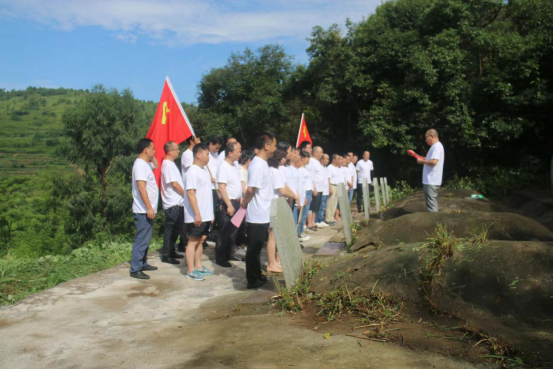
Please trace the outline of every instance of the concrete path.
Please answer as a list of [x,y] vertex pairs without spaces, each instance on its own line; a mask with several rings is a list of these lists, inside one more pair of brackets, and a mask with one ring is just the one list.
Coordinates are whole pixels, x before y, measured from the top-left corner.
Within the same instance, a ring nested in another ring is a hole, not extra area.
[[[325,340],[320,333],[293,325],[287,315],[279,316],[265,304],[242,310],[242,302],[254,292],[246,289],[244,263],[234,262],[233,268],[222,268],[212,264],[213,250],[212,246],[204,253],[205,266],[215,269],[216,274],[202,282],[185,279],[183,267],[160,263],[156,253],[151,253],[150,264],[160,267],[158,271],[150,272],[152,279],[144,281],[129,278],[127,263],[93,275],[76,279],[30,297],[17,304],[0,309],[0,368],[271,368],[292,367],[299,368],[338,368],[347,366],[351,368],[472,368],[468,364],[426,353],[418,353],[390,344],[382,344],[341,336]],[[338,231],[339,226],[318,231],[305,245],[306,258],[315,252]]]

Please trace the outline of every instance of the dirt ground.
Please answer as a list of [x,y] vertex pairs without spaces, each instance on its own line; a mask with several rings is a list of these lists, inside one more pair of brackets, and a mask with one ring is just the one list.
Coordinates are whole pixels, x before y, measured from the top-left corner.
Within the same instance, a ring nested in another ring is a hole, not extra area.
[[[92,275],[71,281],[29,297],[17,304],[0,309],[0,368],[7,368],[232,368],[422,368],[446,368],[457,369],[474,368],[475,364],[450,356],[411,347],[377,342],[351,337],[337,331],[325,340],[326,326],[316,330],[299,323],[303,315],[283,314],[265,303],[247,304],[243,302],[257,292],[246,290],[243,263],[236,262],[233,268],[215,268],[216,274],[202,283],[184,279],[182,265],[176,266],[161,263],[153,254],[150,263],[159,267],[158,271],[150,273],[152,279],[145,281],[128,278],[128,265],[123,265]],[[339,227],[318,231],[305,245],[306,258],[315,252],[338,231]],[[211,246],[204,257],[206,267],[212,267],[213,250]]]

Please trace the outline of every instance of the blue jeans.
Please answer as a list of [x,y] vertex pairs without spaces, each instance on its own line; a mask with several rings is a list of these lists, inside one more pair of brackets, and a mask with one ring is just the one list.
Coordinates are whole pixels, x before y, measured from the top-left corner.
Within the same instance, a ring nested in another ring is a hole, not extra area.
[[354,193],[354,189],[353,188],[349,190],[348,193],[348,199],[350,204],[351,204],[353,197]]
[[131,259],[131,267],[130,272],[137,272],[142,270],[147,265],[147,254],[149,246],[153,233],[154,223],[154,219],[148,219],[146,214],[133,213],[136,229],[136,234],[132,248]]
[[304,207],[302,211],[302,217],[301,217],[299,226],[297,231],[298,235],[303,233],[304,227],[307,217],[309,210],[311,204],[313,191],[309,190],[310,191],[306,191],[306,197],[307,203]]
[[315,222],[318,223],[320,223],[324,221],[324,217],[328,195],[322,195],[321,202],[321,206],[316,216]]

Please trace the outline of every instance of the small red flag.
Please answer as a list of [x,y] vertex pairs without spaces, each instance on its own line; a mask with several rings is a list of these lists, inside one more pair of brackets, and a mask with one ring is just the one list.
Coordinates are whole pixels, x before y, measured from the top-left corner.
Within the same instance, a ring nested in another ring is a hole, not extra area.
[[305,141],[309,142],[312,146],[312,140],[310,135],[305,121],[304,115],[302,112],[302,117],[301,119],[297,142],[296,147],[299,148],[300,144]]
[[165,83],[155,115],[150,128],[146,137],[152,140],[154,144],[155,156],[158,162],[159,166],[154,172],[158,186],[160,186],[161,170],[162,161],[165,157],[165,153],[163,147],[167,141],[174,141],[178,144],[195,134],[189,120],[176,94],[168,77],[166,77]]

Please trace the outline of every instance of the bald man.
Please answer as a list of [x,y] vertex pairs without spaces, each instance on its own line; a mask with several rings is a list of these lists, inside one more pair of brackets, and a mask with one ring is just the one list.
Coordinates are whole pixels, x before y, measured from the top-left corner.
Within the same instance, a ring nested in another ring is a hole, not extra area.
[[438,203],[437,198],[438,194],[438,190],[442,183],[443,170],[445,155],[444,148],[439,139],[438,132],[434,129],[429,129],[425,135],[425,141],[431,147],[425,159],[417,159],[417,163],[423,166],[423,188],[426,200],[426,204],[428,212],[438,212]]

